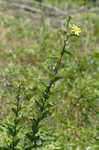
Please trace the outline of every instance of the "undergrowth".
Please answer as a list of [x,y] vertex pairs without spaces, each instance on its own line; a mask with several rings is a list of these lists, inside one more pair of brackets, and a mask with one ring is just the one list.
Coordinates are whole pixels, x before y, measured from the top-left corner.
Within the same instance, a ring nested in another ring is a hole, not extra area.
[[0,106],[1,110],[0,117],[0,150],[53,150],[57,149],[62,150],[99,150],[99,144],[98,142],[99,138],[99,126],[98,128],[99,120],[98,102],[99,98],[99,54],[98,41],[99,23],[97,19],[98,17],[96,13],[87,14],[83,12],[78,20],[79,14],[75,17],[66,17],[61,23],[61,27],[54,28],[56,27],[51,26],[49,17],[42,23],[35,25],[29,22],[31,21],[20,18],[18,19],[14,17],[5,15],[6,16],[1,15],[0,33],[1,31],[0,40],[0,90]]

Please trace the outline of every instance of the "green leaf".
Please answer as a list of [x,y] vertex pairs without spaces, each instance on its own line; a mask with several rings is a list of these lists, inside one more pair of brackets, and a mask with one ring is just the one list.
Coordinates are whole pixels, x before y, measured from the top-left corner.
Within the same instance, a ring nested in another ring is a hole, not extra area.
[[59,80],[63,78],[59,76],[56,76],[54,80],[54,82],[58,81]]
[[7,127],[9,135],[13,136],[17,135],[16,134],[13,128],[9,127]]
[[20,119],[18,118],[14,118],[14,124],[18,125],[18,124],[20,121]]
[[17,110],[14,108],[12,108],[12,112],[13,111],[16,116],[17,114]]
[[0,132],[3,132],[3,128],[1,126],[0,128]]
[[64,53],[68,54],[72,56],[73,55],[69,50],[65,49],[64,52]]

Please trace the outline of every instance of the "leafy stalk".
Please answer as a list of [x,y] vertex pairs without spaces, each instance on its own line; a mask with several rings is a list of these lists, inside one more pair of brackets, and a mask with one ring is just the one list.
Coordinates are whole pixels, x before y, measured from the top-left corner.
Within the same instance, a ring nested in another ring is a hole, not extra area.
[[[64,44],[60,54],[60,56],[57,62],[53,72],[54,76],[54,77],[52,80],[51,78],[48,85],[42,93],[42,96],[39,101],[36,101],[36,104],[38,109],[40,113],[41,114],[37,117],[32,119],[32,133],[28,133],[27,136],[27,137],[32,144],[32,145],[27,148],[26,150],[32,150],[33,146],[34,148],[38,147],[37,143],[40,138],[37,134],[39,130],[39,126],[42,120],[49,116],[50,114],[50,112],[48,108],[52,106],[51,105],[48,101],[49,97],[50,97],[51,89],[60,78],[61,80],[61,78],[57,76],[59,70],[61,65],[62,59],[65,53],[65,50],[69,36],[67,35],[65,35],[64,40]],[[67,21],[67,28],[68,28],[70,20],[70,16]]]
[[12,107],[12,110],[14,114],[14,120],[13,118],[11,122],[6,124],[5,127],[7,129],[8,133],[9,136],[10,134],[11,140],[11,141],[7,149],[10,150],[8,149],[13,150],[17,150],[17,146],[20,141],[19,137],[18,139],[18,134],[20,130],[19,124],[20,120],[19,114],[21,109],[20,100],[21,85],[20,84],[17,90],[16,101],[14,104],[15,106]]

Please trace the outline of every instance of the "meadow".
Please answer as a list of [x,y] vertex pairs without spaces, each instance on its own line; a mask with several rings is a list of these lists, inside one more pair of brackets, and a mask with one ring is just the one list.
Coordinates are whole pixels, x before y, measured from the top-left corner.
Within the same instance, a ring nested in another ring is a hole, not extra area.
[[98,0],[94,1],[90,0],[39,0],[35,3],[31,3],[35,1],[21,0],[23,1],[16,0],[12,1],[0,0],[0,150],[99,150],[99,4]]

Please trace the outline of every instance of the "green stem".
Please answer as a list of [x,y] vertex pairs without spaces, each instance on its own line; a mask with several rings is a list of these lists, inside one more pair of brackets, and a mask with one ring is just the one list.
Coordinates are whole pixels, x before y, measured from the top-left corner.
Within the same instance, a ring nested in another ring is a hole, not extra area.
[[[42,120],[46,117],[44,117],[44,112],[46,112],[46,102],[49,98],[51,89],[54,83],[55,83],[55,79],[52,80],[50,80],[49,85],[48,85],[43,93],[42,98],[42,106],[41,115],[36,119],[35,124],[35,128],[36,126],[35,130],[33,130],[34,147],[36,147],[37,144],[35,143],[38,141],[34,140],[37,138],[35,137],[37,132],[38,132],[38,128],[39,124],[41,121]],[[64,52],[68,38],[64,40],[64,45],[62,50],[61,53],[60,57],[55,68],[54,73],[56,75],[57,75],[59,68],[61,64],[62,59],[64,55]]]
[[65,49],[68,39],[68,36],[67,39],[64,40],[64,45],[62,50],[61,53],[60,57],[58,61],[54,70],[54,74],[56,75],[57,74],[62,61],[62,59],[64,55]]
[[[40,105],[42,105],[42,109],[40,110],[41,114],[36,120],[35,118],[35,122],[33,119],[33,126],[31,127],[34,127],[32,131],[33,131],[33,132],[32,136],[33,134],[34,146],[32,147],[36,147],[37,145],[36,135],[38,131],[39,124],[41,121],[42,120],[45,118],[44,115],[44,114],[46,111],[46,102],[49,98],[51,89],[54,84],[55,84],[56,80],[55,78],[51,80],[50,79],[49,84],[44,91],[42,95],[41,102],[42,100],[42,104]],[[56,78],[56,74],[57,75],[60,68],[60,67],[62,60],[63,57],[65,52],[65,48],[68,40],[68,34],[67,36],[64,40],[64,44],[61,52],[59,60],[58,60],[54,70],[54,74]],[[67,28],[68,28],[70,20],[70,16],[67,21]]]

